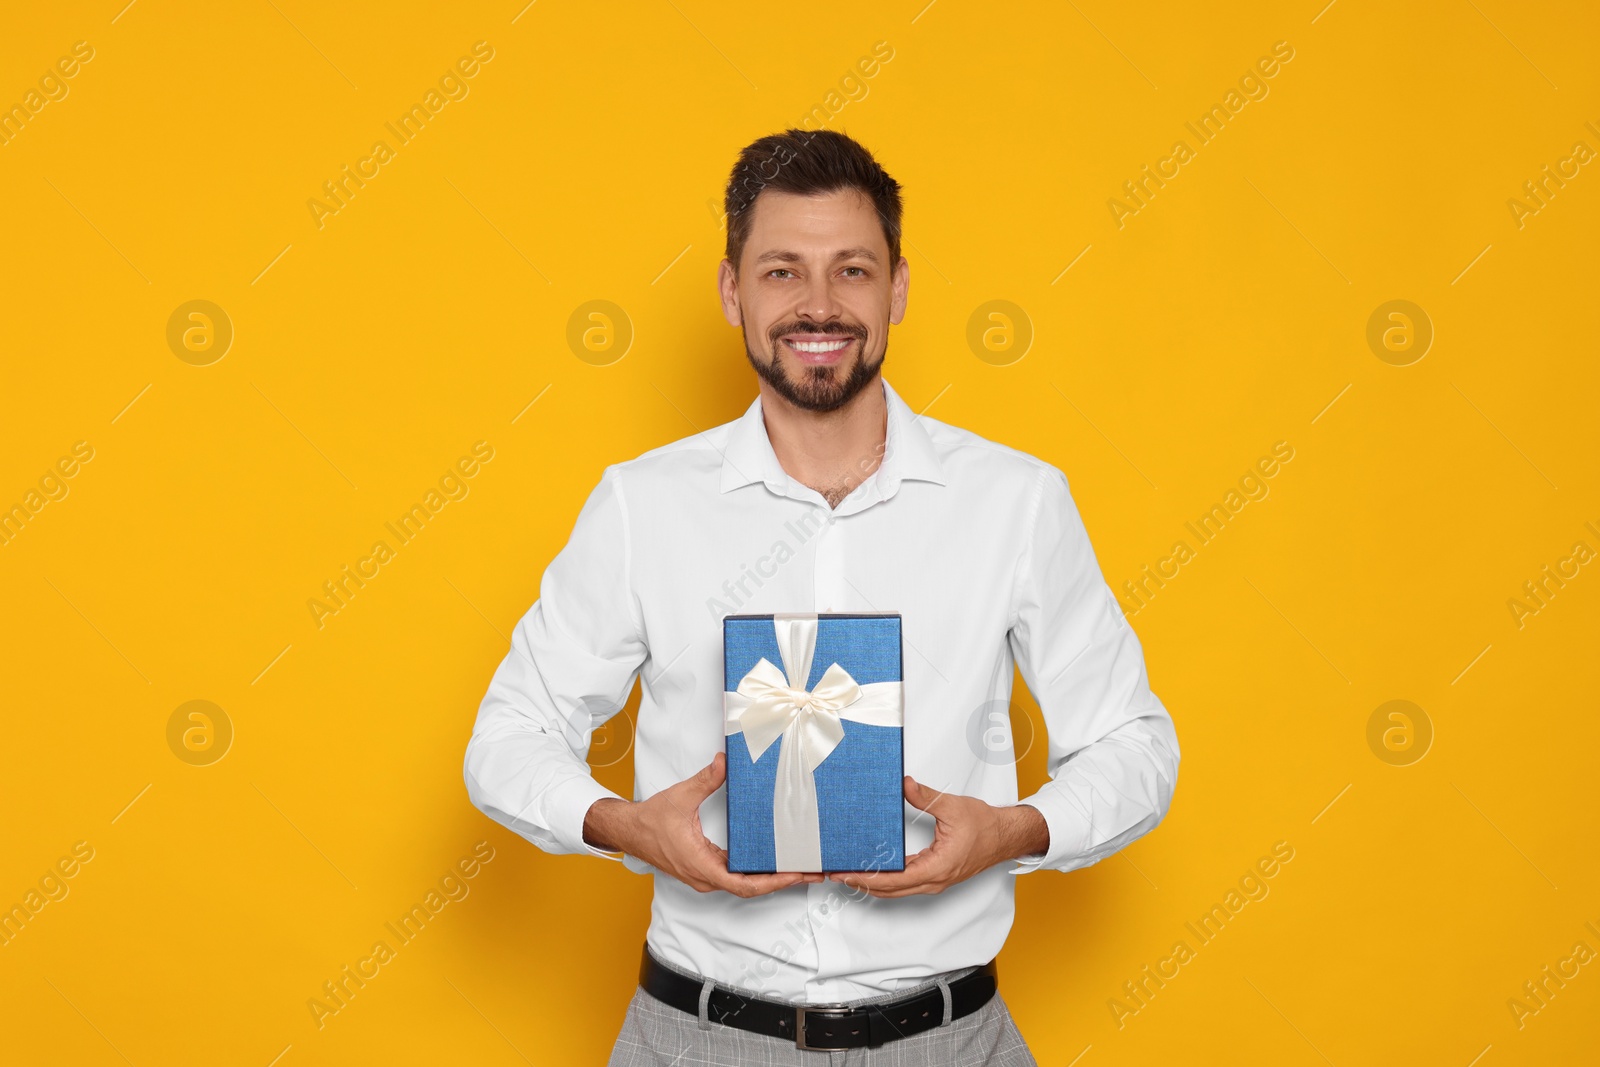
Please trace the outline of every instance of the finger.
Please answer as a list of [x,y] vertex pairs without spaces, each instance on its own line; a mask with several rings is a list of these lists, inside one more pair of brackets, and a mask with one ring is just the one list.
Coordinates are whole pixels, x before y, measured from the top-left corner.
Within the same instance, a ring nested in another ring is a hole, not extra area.
[[672,806],[679,815],[697,822],[699,806],[723,783],[723,775],[716,756],[712,761],[689,777],[661,790],[650,799],[660,798]]
[[716,845],[707,838],[701,837],[710,856],[709,869],[722,877],[733,880],[718,883],[723,889],[738,885],[763,892],[767,892],[805,882],[819,882],[823,880],[823,874],[807,872],[787,872],[748,874],[728,871],[727,867],[729,855],[727,850]]
[[902,871],[836,872],[829,876],[834,880],[873,892],[898,890],[937,881],[946,874],[945,864],[930,855],[928,850],[924,849],[912,855],[907,861]]
[[932,844],[906,856],[900,870],[885,870],[874,868],[863,871],[837,873],[847,875],[883,879],[892,877],[896,878],[907,875],[921,873],[931,864],[943,866],[947,858],[943,852],[936,852]]
[[912,857],[902,871],[856,872],[839,872],[830,876],[835,880],[875,895],[884,895],[909,891],[929,891],[918,887],[932,886],[946,881],[947,865],[941,861],[929,859],[925,849]]
[[688,807],[697,809],[700,804],[720,787],[725,780],[725,754],[718,751],[709,763],[687,779],[677,785],[676,790],[684,794],[673,802],[683,811],[683,802],[687,802]]
[[877,867],[870,867],[860,871],[824,872],[830,878],[834,873],[869,876],[878,875],[901,875],[905,870],[920,866],[932,858],[932,846],[931,845],[905,857],[900,870],[882,870]]
[[871,896],[881,899],[889,899],[907,897],[917,895],[926,895],[937,894],[949,887],[944,883],[929,882],[894,890],[868,891]]
[[831,879],[854,888],[858,888],[871,892],[902,888],[909,885],[919,884],[925,880],[920,874],[907,877],[897,871],[892,874],[879,873],[875,874],[839,873],[832,875]]
[[806,878],[806,872],[780,872],[751,875],[740,874],[735,876],[738,880],[763,892],[784,888],[803,883]]
[[903,885],[887,886],[863,886],[855,887],[867,895],[878,898],[889,898],[941,892],[949,883],[935,881],[918,881]]
[[906,798],[911,804],[921,810],[930,812],[936,802],[946,794],[942,791],[932,789],[924,785],[907,775],[905,779],[904,789]]
[[716,886],[737,896],[750,897],[778,891],[800,883],[804,875],[799,872],[789,872],[754,874],[743,874],[712,870],[710,879]]

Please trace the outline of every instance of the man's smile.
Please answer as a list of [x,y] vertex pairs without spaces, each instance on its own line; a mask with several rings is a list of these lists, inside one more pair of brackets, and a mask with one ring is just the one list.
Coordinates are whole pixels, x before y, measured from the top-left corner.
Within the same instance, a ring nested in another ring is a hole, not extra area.
[[822,365],[836,362],[844,356],[856,338],[848,335],[822,335],[803,333],[786,335],[780,340],[805,363]]

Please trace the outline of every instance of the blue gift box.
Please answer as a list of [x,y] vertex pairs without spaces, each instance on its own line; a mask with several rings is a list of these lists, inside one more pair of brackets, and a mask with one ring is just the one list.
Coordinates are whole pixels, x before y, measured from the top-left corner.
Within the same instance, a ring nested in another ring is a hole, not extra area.
[[779,614],[724,616],[726,780],[728,823],[728,869],[737,872],[904,870],[903,695],[901,617],[898,613]]

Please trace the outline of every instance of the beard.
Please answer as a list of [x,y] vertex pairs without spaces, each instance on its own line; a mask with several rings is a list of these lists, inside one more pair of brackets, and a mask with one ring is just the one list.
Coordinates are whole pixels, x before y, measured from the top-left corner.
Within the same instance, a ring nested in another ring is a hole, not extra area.
[[[805,322],[779,323],[769,331],[768,358],[759,357],[751,345],[747,331],[743,331],[747,358],[759,377],[770,385],[777,394],[798,408],[818,412],[832,412],[846,405],[877,377],[887,353],[887,345],[876,361],[869,363],[865,355],[867,335],[865,328],[835,324],[821,325]],[[802,365],[798,377],[791,377],[781,360],[781,336],[798,333],[847,334],[855,338],[855,354],[851,362],[829,365]]]

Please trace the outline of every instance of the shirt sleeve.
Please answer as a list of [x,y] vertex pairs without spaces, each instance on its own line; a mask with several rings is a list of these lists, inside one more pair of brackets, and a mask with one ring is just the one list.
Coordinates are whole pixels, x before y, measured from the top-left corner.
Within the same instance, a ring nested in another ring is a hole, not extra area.
[[593,730],[616,714],[630,694],[647,650],[632,584],[626,506],[614,467],[609,466],[581,509],[569,541],[550,562],[541,579],[540,596],[515,627],[509,651],[494,674],[480,706],[464,760],[465,783],[472,803],[490,817],[551,854],[585,853],[620,861],[621,854],[602,851],[583,840],[583,822],[592,803],[605,797],[624,799],[595,780],[586,761]]
[[1091,865],[1121,849],[1154,828],[1166,814],[1174,791],[1180,754],[1171,716],[1149,686],[1141,646],[1103,577],[1064,474],[1050,466],[1043,471],[1033,506],[1029,540],[1018,562],[1016,605],[1009,641],[1026,684],[1041,709],[1048,735],[1047,768],[1051,780],[1021,802],[1037,808],[1046,819],[1050,840],[1047,852],[1017,859],[1012,875],[1043,869],[1067,871]]

